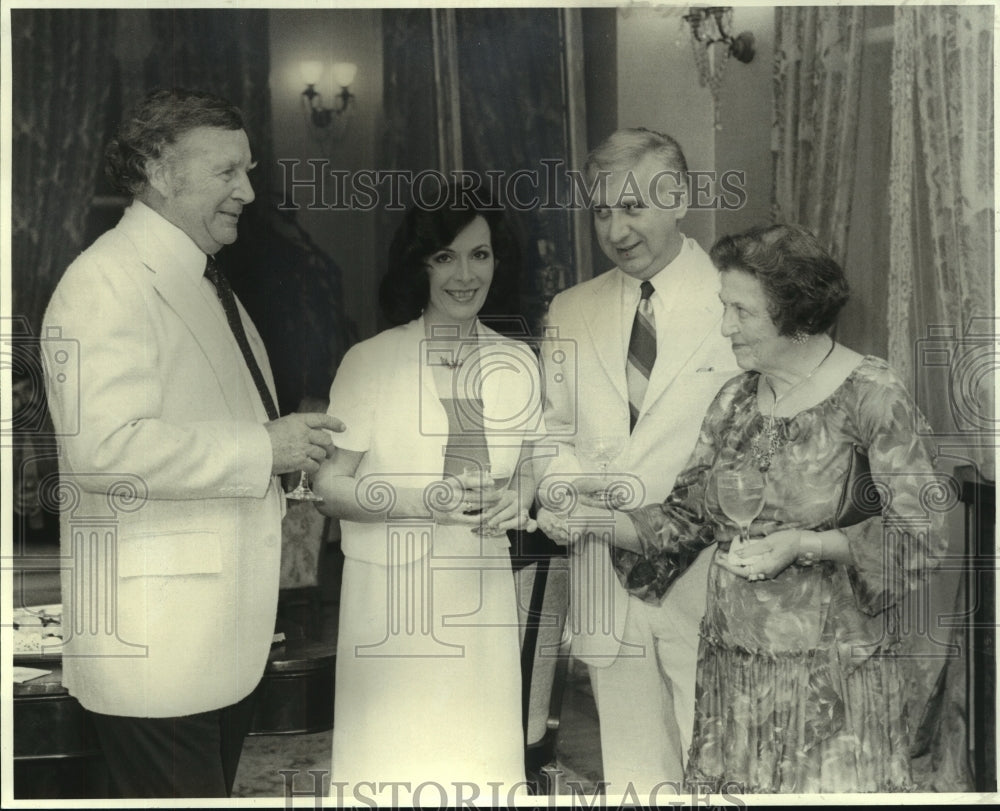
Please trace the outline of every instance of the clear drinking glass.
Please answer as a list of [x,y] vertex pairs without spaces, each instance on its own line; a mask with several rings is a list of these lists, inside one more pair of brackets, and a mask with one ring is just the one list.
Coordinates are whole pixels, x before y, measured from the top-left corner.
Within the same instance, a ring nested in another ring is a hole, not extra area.
[[740,529],[739,543],[746,543],[749,539],[749,529],[753,520],[757,518],[763,508],[765,483],[764,477],[758,470],[721,471],[715,475],[719,505],[722,510]]
[[306,501],[323,501],[323,499],[312,491],[305,471],[300,471],[300,477],[297,485],[293,490],[285,492],[286,498],[293,500]]
[[[497,495],[507,489],[514,471],[506,465],[488,464],[482,466],[478,471],[483,478],[484,485],[483,490],[484,496]],[[480,536],[495,536],[506,535],[505,531],[498,532],[489,529],[484,522],[471,530]],[[488,480],[490,486],[485,486]],[[467,468],[466,473],[471,472]],[[473,473],[478,472],[473,469]]]
[[625,437],[615,434],[594,434],[586,437],[578,441],[576,449],[579,456],[586,464],[596,466],[600,471],[604,486],[603,490],[588,494],[592,497],[606,504],[610,501],[612,493],[609,488],[608,466],[623,452],[625,444]]

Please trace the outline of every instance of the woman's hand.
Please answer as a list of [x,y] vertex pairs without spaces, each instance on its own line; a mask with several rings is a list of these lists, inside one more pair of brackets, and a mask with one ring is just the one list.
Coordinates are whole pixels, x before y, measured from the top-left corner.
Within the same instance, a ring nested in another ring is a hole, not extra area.
[[498,491],[493,488],[491,480],[483,478],[479,473],[473,471],[449,477],[433,486],[445,488],[435,494],[432,512],[435,522],[445,525],[465,525],[471,527],[483,526],[492,534],[500,535],[509,530],[524,529],[531,532],[537,525],[529,517],[527,506],[520,501],[516,491],[508,489]]
[[571,537],[569,532],[565,514],[561,513],[557,513],[547,508],[543,507],[538,511],[537,518],[538,527],[553,541],[562,546],[568,546],[571,542]]
[[516,491],[507,489],[499,492],[497,502],[484,511],[480,517],[482,523],[491,534],[499,535],[509,530],[521,530],[532,531],[537,527],[537,523],[529,517],[527,506],[523,502]]
[[483,521],[483,513],[498,503],[501,494],[495,493],[479,475],[474,473],[464,473],[457,476],[448,476],[443,480],[430,485],[435,491],[430,499],[432,506],[432,515],[435,522],[444,525],[458,525],[477,526]]
[[596,477],[581,477],[574,480],[571,485],[580,505],[606,510],[615,509],[622,505],[616,499],[624,499],[623,492],[614,488],[609,488],[607,480]]
[[751,581],[757,581],[773,578],[799,558],[801,538],[805,531],[798,530],[781,530],[764,537],[753,539],[748,543],[742,544],[735,538],[728,553],[720,551],[716,554],[715,562],[732,573]]

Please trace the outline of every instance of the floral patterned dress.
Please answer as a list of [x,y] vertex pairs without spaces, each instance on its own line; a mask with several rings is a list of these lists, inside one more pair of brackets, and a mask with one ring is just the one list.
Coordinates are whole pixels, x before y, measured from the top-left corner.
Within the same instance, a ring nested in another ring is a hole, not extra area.
[[[809,567],[793,564],[772,579],[752,582],[715,565],[710,570],[706,613],[702,623],[694,730],[687,771],[689,782],[742,793],[892,791],[912,790],[908,751],[909,727],[896,651],[902,597],[923,578],[938,544],[940,488],[933,474],[926,425],[899,379],[883,360],[868,356],[826,400],[791,417],[774,420],[780,440],[766,475],[765,506],[752,525],[750,543],[780,529],[828,530],[833,526],[854,444],[866,450],[883,505],[882,513],[841,530],[848,540],[853,565],[825,561]],[[757,410],[757,372],[748,372],[726,383],[705,417],[696,448],[667,501],[631,513],[644,554],[614,548],[612,555],[621,581],[634,595],[656,602],[702,548],[717,541],[725,549],[738,528],[720,510],[712,476],[714,470],[755,466],[750,446],[770,421]]]

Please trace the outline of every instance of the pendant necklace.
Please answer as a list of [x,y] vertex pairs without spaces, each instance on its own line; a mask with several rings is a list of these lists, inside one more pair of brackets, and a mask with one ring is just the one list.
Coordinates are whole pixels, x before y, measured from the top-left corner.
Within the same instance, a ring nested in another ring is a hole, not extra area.
[[440,366],[448,369],[452,371],[455,371],[461,367],[464,362],[464,358],[453,358],[448,355],[443,355],[438,356],[438,362],[432,365]]
[[777,395],[771,382],[766,375],[761,375],[772,396],[772,403],[767,425],[753,437],[751,441],[750,454],[751,458],[761,472],[766,472],[770,467],[774,454],[785,443],[785,439],[775,425],[775,412],[777,405],[795,390],[810,380],[831,355],[836,345],[835,341],[831,340],[831,345],[829,349],[820,361],[807,375],[787,389],[781,396]]
[[[478,332],[474,329],[466,340],[451,339],[454,347],[446,350],[432,350],[435,356],[434,361],[429,361],[429,365],[446,368],[453,372],[461,368],[474,350],[470,350],[466,347],[473,342],[478,342]],[[463,356],[463,349],[467,350]]]

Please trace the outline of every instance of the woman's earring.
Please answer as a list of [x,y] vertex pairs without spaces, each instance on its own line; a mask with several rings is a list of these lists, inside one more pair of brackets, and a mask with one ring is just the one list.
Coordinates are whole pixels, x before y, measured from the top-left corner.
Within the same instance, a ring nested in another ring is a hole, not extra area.
[[804,344],[808,340],[809,336],[807,333],[802,330],[798,330],[791,336],[791,339],[794,343],[799,345]]

